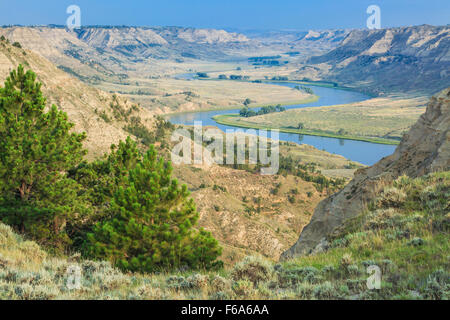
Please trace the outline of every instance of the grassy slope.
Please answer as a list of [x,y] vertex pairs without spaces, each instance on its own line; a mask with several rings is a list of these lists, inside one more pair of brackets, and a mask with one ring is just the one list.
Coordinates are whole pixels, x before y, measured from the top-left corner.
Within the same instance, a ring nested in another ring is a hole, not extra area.
[[[349,222],[330,238],[331,247],[328,251],[279,264],[274,264],[260,258],[248,257],[231,269],[218,272],[182,272],[153,275],[124,274],[104,262],[79,261],[75,258],[68,259],[48,257],[36,244],[26,241],[12,232],[10,228],[0,224],[0,298],[7,299],[219,299],[227,298],[236,299],[388,299],[393,298],[448,299],[450,295],[449,228],[450,171],[415,179],[401,177],[384,191],[361,216]],[[82,268],[82,289],[68,291],[65,285],[67,277],[66,272],[68,266],[75,263]],[[368,265],[378,265],[382,272],[381,290],[368,290],[366,284]]]
[[[276,128],[283,132],[304,134],[356,140],[387,144],[398,144],[400,138],[424,111],[423,105],[426,101],[422,98],[404,99],[378,98],[360,102],[344,105],[296,109],[283,112],[247,118],[242,118],[235,115],[220,115],[213,118],[217,123],[243,127],[265,129]],[[297,129],[299,123],[303,123],[304,129]],[[345,133],[338,133],[342,129]]]

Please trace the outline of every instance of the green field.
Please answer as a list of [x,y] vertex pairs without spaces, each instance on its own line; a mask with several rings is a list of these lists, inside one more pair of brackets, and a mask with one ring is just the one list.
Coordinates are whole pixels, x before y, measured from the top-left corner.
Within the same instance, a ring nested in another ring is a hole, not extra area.
[[395,145],[399,144],[399,141],[392,140],[388,139],[377,138],[361,137],[346,135],[341,135],[327,132],[319,130],[312,130],[304,129],[302,130],[290,128],[276,128],[269,126],[261,125],[257,125],[252,123],[246,122],[240,117],[236,114],[229,115],[219,115],[213,117],[214,121],[220,124],[234,126],[244,128],[261,129],[266,130],[277,129],[281,132],[290,133],[295,133],[307,135],[320,136],[334,138],[353,140],[370,142],[375,143]]

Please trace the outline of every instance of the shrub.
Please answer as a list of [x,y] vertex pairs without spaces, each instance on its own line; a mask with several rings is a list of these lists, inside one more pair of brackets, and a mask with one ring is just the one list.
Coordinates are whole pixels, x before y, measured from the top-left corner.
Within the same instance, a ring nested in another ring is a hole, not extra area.
[[281,287],[287,287],[301,283],[299,282],[317,283],[321,281],[322,277],[319,275],[320,271],[314,267],[310,266],[305,267],[298,267],[290,269],[286,269],[282,268],[277,271],[278,281]]
[[367,284],[366,279],[347,279],[345,283],[348,288],[353,291],[359,292],[363,290],[367,289]]
[[442,269],[439,269],[428,276],[425,287],[423,290],[424,296],[429,299],[446,300],[450,298],[450,274]]
[[179,290],[191,289],[192,288],[192,284],[186,280],[183,276],[169,276],[166,281],[168,288]]
[[235,294],[241,297],[249,297],[253,295],[254,291],[254,284],[250,280],[242,279],[233,283],[232,288]]
[[401,207],[404,203],[407,197],[405,192],[395,187],[390,187],[388,188],[387,188],[383,191],[381,196],[378,200],[381,206],[387,208],[391,207],[393,208],[397,208]]
[[199,274],[195,274],[190,276],[185,280],[190,284],[190,285],[192,288],[197,289],[205,289],[208,285],[208,277],[204,275]]
[[352,265],[348,265],[347,268],[348,273],[351,275],[357,276],[361,273],[357,265],[353,264]]
[[341,259],[340,263],[342,267],[346,268],[345,269],[353,263],[353,260],[351,254],[345,253]]
[[324,283],[319,285],[318,285],[314,288],[313,293],[314,297],[318,299],[331,299],[337,295],[335,292],[334,286],[329,282],[328,281]]
[[216,275],[210,282],[211,288],[213,291],[217,291],[217,292],[229,290],[231,286],[228,280],[220,276]]
[[296,288],[296,292],[298,297],[302,299],[311,299],[314,291],[315,286],[313,284],[307,283],[300,283]]
[[411,240],[411,241],[407,243],[407,245],[416,247],[421,246],[425,244],[425,241],[422,239],[417,237]]
[[211,294],[209,298],[211,300],[230,300],[230,296],[227,292],[219,291]]
[[259,283],[261,281],[266,281],[270,279],[273,273],[271,265],[266,261],[259,257],[251,256],[247,256],[244,260],[236,264],[233,269],[231,273],[232,278],[236,281],[243,280],[248,280],[255,284]]

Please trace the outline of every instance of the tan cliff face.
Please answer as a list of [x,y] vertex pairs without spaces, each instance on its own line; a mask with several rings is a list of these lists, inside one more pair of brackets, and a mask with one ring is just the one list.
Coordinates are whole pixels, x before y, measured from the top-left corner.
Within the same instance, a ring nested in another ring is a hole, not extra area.
[[450,170],[450,87],[432,98],[428,104],[426,112],[422,115],[418,121],[403,138],[393,155],[384,158],[372,167],[361,169],[356,172],[353,180],[342,190],[319,203],[309,224],[302,230],[299,240],[288,250],[282,254],[281,259],[288,259],[296,256],[309,254],[320,247],[323,240],[345,221],[356,216],[365,210],[367,206],[385,186],[400,176],[405,175],[412,177],[418,177],[433,172]]
[[434,94],[450,85],[450,28],[446,26],[433,26],[423,25],[419,26],[372,30],[354,30],[350,32],[337,48],[323,55],[310,58],[309,63],[316,67],[328,66],[328,70],[322,74],[322,78],[330,81],[334,81],[347,86],[362,88],[373,94],[401,93],[408,92],[415,94],[419,93]]
[[[5,41],[0,41],[0,87],[12,70],[16,69],[20,63],[25,69],[34,71],[37,75],[37,80],[42,83],[42,91],[47,100],[47,107],[54,104],[68,114],[69,120],[75,124],[74,130],[78,132],[87,132],[87,138],[84,145],[88,151],[88,158],[92,159],[110,151],[111,144],[117,144],[119,140],[124,140],[130,134],[123,130],[124,122],[114,120],[111,104],[115,103],[112,95],[103,91],[89,86],[59,69],[43,57],[31,51],[15,47]],[[152,127],[153,115],[147,110],[139,108],[139,115],[145,124],[150,128]],[[117,102],[127,109],[133,104],[120,97],[116,97]],[[108,122],[101,117],[102,113],[108,115]]]
[[227,51],[233,52],[248,48],[256,48],[257,44],[240,34],[227,32],[223,30],[183,28],[177,27],[85,27],[71,31],[63,27],[45,26],[28,27],[15,26],[0,28],[0,33],[12,42],[18,41],[23,47],[41,55],[55,64],[69,69],[84,81],[88,80],[93,83],[100,81],[111,80],[119,82],[128,76],[166,75],[167,71],[183,73],[183,69],[178,68],[179,61],[197,59],[222,58],[227,55]]

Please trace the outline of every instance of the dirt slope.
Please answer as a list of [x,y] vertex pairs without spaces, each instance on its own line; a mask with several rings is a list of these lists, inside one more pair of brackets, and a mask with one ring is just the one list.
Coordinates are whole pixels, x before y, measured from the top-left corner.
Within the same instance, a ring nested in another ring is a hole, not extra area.
[[[89,157],[93,158],[109,151],[110,145],[130,135],[123,130],[124,123],[113,119],[110,105],[114,102],[114,97],[110,94],[89,86],[59,69],[49,61],[41,56],[30,51],[15,47],[5,41],[0,41],[0,83],[3,83],[11,71],[21,64],[27,69],[33,70],[37,75],[38,81],[43,83],[42,89],[48,105],[55,104],[68,114],[69,120],[75,123],[75,129],[78,133],[83,131],[87,133],[87,140],[85,145],[89,152]],[[140,107],[138,113],[145,121],[151,127],[152,114]],[[125,108],[130,108],[131,104],[118,96],[117,102]],[[106,121],[100,116],[104,111],[112,120]]]
[[403,175],[415,178],[433,172],[450,170],[450,89],[449,87],[431,99],[425,112],[418,121],[404,137],[393,155],[382,159],[372,167],[361,169],[356,172],[353,180],[341,191],[325,199],[318,205],[310,222],[303,230],[298,241],[287,251],[283,253],[282,259],[285,259],[306,254],[323,246],[326,236],[349,219],[364,211],[370,203],[381,190],[395,179]]

